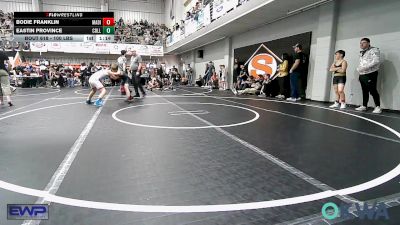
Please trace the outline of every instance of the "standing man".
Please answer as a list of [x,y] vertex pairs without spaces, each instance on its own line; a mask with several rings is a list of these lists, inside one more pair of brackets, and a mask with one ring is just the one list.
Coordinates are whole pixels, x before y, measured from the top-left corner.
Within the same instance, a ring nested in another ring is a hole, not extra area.
[[120,81],[121,79],[120,89],[122,94],[124,91],[127,97],[126,101],[128,102],[133,100],[133,98],[131,95],[129,88],[129,78],[127,72],[126,64],[127,64],[126,54],[126,50],[121,50],[121,55],[118,59],[118,68],[120,72]]
[[237,82],[240,71],[239,63],[237,58],[234,59],[233,72],[233,83],[232,90],[235,89],[237,89]]
[[130,69],[132,74],[132,78],[135,92],[135,96],[132,97],[140,97],[138,88],[141,92],[143,96],[143,98],[146,94],[140,81],[140,77],[142,69],[142,60],[141,56],[136,53],[136,50],[132,50],[130,53],[131,57],[130,65]]
[[188,64],[188,68],[186,70],[186,78],[187,76],[189,86],[192,86],[193,84],[193,70],[190,65],[191,64]]
[[[291,68],[289,72],[290,73],[290,77],[291,97],[286,99],[289,101],[293,101],[294,102],[300,100],[301,100],[300,94],[300,88],[299,81],[305,77],[307,69],[307,57],[302,51],[303,49],[301,44],[297,44],[293,46],[293,48],[295,53],[294,58],[294,63]],[[302,83],[305,81],[301,82]]]
[[[3,99],[3,95],[6,96],[7,101],[9,106],[13,106],[13,104],[11,102],[11,90],[10,86],[9,75],[8,70],[11,69],[11,65],[9,61],[9,58],[5,55],[3,51],[0,51],[0,104],[4,104]],[[7,68],[6,66],[7,63]]]
[[249,76],[247,73],[247,70],[245,69],[245,65],[241,64],[240,66],[240,70],[238,80],[239,80],[237,86],[238,84],[238,89],[243,90],[245,86],[246,81],[248,80]]
[[173,73],[178,74],[178,70],[175,65],[173,65],[172,70]]
[[207,65],[207,67],[205,77],[205,82],[206,86],[208,85],[209,81],[211,78],[211,77],[215,71],[215,68],[212,61],[210,61]]
[[366,111],[367,109],[369,98],[369,94],[371,94],[374,100],[376,106],[372,113],[378,114],[382,112],[380,105],[380,98],[379,94],[377,90],[377,83],[378,71],[380,67],[380,50],[375,47],[371,47],[370,43],[370,39],[366,38],[362,38],[360,43],[360,47],[363,51],[360,51],[360,55],[359,66],[356,68],[359,73],[359,80],[361,84],[363,97],[363,104],[355,110],[359,111]]

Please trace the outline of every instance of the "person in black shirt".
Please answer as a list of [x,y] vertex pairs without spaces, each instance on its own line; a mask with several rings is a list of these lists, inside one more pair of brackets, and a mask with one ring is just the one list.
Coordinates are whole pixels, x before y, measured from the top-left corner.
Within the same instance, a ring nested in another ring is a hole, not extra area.
[[164,74],[163,69],[161,64],[158,69],[157,67],[157,74],[158,78],[162,80],[164,78]]
[[[9,62],[9,59],[6,54],[2,51],[0,51],[0,104],[4,104],[3,101],[3,95],[6,96],[7,101],[9,106],[13,106],[12,102],[11,101],[11,89],[10,85],[9,76],[7,68],[10,69],[11,65]],[[7,67],[6,69],[6,65],[7,63]]]
[[237,58],[234,59],[233,78],[233,85],[232,89],[237,89],[237,84],[238,78],[240,71],[239,63]]
[[291,97],[286,100],[291,101],[296,101],[301,100],[300,96],[301,92],[300,87],[304,83],[299,80],[303,80],[305,75],[307,71],[307,56],[302,52],[302,48],[303,49],[301,44],[295,44],[297,45],[293,46],[295,52],[294,59],[294,63],[291,68],[289,72],[290,74]]
[[246,82],[249,77],[246,70],[244,65],[242,63],[240,66],[240,71],[238,79],[239,79],[238,84],[237,84],[240,90],[244,90],[246,87]]

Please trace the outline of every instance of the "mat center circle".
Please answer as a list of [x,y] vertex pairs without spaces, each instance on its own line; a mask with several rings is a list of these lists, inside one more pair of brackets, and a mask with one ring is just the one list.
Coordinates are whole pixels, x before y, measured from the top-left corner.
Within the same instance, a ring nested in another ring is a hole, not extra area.
[[[180,102],[176,103],[157,103],[138,105],[123,108],[116,111],[111,116],[118,122],[129,125],[142,127],[164,129],[196,129],[219,128],[240,126],[254,122],[260,117],[256,111],[239,106],[226,104],[190,102]],[[250,118],[242,121],[232,121],[229,117],[233,115],[237,116],[237,114],[241,114],[243,118]],[[212,118],[203,118],[199,116],[206,116],[211,114],[213,118],[217,118],[216,124],[207,120]],[[139,116],[129,116],[128,111],[130,109],[135,109]],[[161,121],[157,121],[157,116],[165,120],[165,118],[169,118],[165,124],[154,124]],[[181,108],[180,105],[185,105],[185,109]],[[133,119],[136,121],[129,121]]]

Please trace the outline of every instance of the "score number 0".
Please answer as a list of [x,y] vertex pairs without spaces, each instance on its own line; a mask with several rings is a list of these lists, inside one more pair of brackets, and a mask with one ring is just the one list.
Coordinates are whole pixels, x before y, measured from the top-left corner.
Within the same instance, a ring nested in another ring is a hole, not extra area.
[[103,18],[103,34],[114,34],[114,29],[115,29],[114,27],[115,23],[114,18]]
[[115,23],[114,18],[103,18],[103,26],[114,26]]

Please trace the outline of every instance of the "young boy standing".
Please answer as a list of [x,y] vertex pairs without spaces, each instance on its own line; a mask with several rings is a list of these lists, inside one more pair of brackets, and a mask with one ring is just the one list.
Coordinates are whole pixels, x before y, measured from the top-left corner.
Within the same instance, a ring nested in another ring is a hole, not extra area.
[[98,89],[100,93],[98,98],[94,103],[95,106],[99,107],[103,106],[103,98],[106,94],[106,90],[100,80],[109,75],[110,79],[116,80],[120,74],[120,71],[118,71],[118,65],[116,64],[112,64],[110,70],[108,69],[100,70],[94,73],[89,79],[89,83],[91,87],[91,90],[89,94],[88,98],[86,102],[88,104],[92,104],[91,100],[94,95]]

